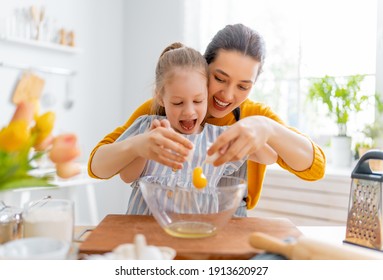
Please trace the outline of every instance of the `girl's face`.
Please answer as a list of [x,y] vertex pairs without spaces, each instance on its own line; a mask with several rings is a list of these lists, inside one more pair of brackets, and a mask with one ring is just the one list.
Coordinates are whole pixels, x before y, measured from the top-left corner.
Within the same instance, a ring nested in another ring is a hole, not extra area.
[[206,116],[207,108],[207,80],[200,72],[193,70],[181,70],[177,69],[174,74],[171,80],[165,84],[164,92],[162,97],[160,100],[160,104],[165,107],[166,115],[173,129],[178,132],[184,134],[188,134],[199,133],[201,130],[201,124]]
[[246,56],[236,51],[219,50],[215,59],[216,60],[209,65],[209,90],[208,111],[208,115],[216,118],[220,118],[225,116],[241,104],[248,96],[252,87],[256,80],[260,62],[257,61],[249,56]]

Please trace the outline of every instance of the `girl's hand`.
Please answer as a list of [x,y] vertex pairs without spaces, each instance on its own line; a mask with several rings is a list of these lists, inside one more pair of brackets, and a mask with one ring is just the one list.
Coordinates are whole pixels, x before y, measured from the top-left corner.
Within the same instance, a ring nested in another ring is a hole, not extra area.
[[154,120],[148,132],[137,137],[137,141],[140,141],[139,156],[143,158],[153,160],[170,167],[174,169],[181,169],[188,156],[189,152],[193,147],[192,143],[181,135],[172,129],[168,120],[164,119],[165,120]]
[[[120,177],[124,182],[129,183],[139,178],[143,171],[147,160],[153,160],[170,167],[174,169],[181,169],[190,149],[188,148],[191,144],[190,141],[183,137],[172,129],[168,120],[153,120],[148,131],[125,140],[127,144],[130,159],[125,158],[128,162],[120,172]],[[124,145],[124,141],[120,142]]]
[[157,120],[159,119],[154,119],[152,123],[151,124],[150,130],[152,130],[158,127],[162,127],[167,128],[170,130],[174,131],[171,127],[170,123],[167,119]]
[[165,121],[154,121],[151,125],[150,129],[144,133],[133,136],[121,141],[117,141],[107,145],[100,146],[94,156],[91,165],[92,172],[100,178],[109,178],[119,173],[122,180],[128,183],[137,179],[141,174],[145,166],[147,160],[153,160],[170,167],[174,169],[181,169],[186,158],[190,151],[193,147],[192,143],[180,134],[173,131],[170,126],[167,120]]

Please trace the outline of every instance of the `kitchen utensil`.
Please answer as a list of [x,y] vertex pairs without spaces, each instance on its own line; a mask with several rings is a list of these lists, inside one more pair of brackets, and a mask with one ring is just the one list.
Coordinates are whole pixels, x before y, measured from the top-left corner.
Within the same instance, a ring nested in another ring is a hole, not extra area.
[[33,210],[31,209],[35,207],[40,207],[45,205],[48,201],[48,200],[52,198],[50,195],[48,195],[44,197],[29,204],[29,210]]
[[293,260],[366,260],[364,259],[373,260],[383,260],[383,253],[368,250],[347,245],[338,245],[330,244],[310,238],[302,236],[298,237],[292,242],[288,243],[267,234],[260,232],[255,232],[250,235],[249,242],[255,248],[267,251],[267,252],[282,255]]
[[360,159],[354,169],[351,176],[352,180],[349,201],[346,235],[345,242],[359,245],[379,250],[383,250],[383,245],[382,241],[383,235],[382,221],[383,215],[382,209],[383,197],[382,189],[383,175],[382,170],[375,170],[377,165],[379,169],[379,163],[382,163],[383,157],[383,151],[375,150],[371,150],[364,154]]
[[73,96],[72,98],[73,86],[73,77],[68,77],[65,84],[65,93],[64,102],[63,106],[65,110],[69,110],[73,107],[74,103]]
[[30,12],[34,29],[33,38],[33,39],[37,40],[41,40],[42,38],[42,26],[45,21],[45,8],[43,7],[42,6],[39,10],[36,6],[32,6],[30,9]]
[[246,181],[236,177],[224,176],[225,180],[220,180],[215,186],[211,179],[206,175],[208,186],[202,189],[195,188],[192,183],[186,184],[191,179],[186,180],[182,175],[175,174],[170,176],[147,176],[143,177],[138,181],[144,198],[151,212],[164,231],[173,236],[185,238],[196,238],[207,237],[215,234],[218,230],[223,228],[232,217],[244,196],[246,188]]
[[40,99],[45,83],[45,80],[35,74],[29,71],[25,71],[22,75],[17,84],[12,97],[12,101],[14,104],[18,104],[23,101],[33,102]]

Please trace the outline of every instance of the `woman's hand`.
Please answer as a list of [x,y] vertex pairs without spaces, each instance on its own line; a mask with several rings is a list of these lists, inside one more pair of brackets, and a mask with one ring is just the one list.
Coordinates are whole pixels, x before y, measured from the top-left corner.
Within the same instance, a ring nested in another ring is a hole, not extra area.
[[278,154],[267,144],[266,143],[264,147],[259,149],[254,153],[250,155],[248,159],[252,161],[260,163],[265,165],[269,165],[274,163],[276,162],[278,158]]
[[255,154],[257,150],[263,148],[267,143],[269,133],[267,123],[264,117],[249,117],[241,120],[232,125],[220,135],[209,149],[207,154],[211,155],[218,151],[221,156],[213,164],[217,166],[226,162],[239,160],[245,157],[245,156]]
[[257,158],[252,157],[266,152],[267,158],[263,158],[263,164],[267,164],[275,159],[275,154],[280,157],[292,168],[298,171],[304,170],[310,167],[313,161],[313,148],[311,143],[308,138],[292,130],[269,118],[262,116],[253,116],[242,119],[231,126],[218,137],[208,151],[208,154],[211,155],[218,151],[220,155],[213,164],[217,166],[226,162],[239,160],[248,154],[251,161]]

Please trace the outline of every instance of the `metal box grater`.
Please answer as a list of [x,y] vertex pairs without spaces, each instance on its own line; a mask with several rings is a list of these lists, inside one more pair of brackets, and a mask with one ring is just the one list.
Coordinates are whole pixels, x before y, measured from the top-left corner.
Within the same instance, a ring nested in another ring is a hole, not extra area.
[[383,250],[382,238],[383,240],[382,217],[383,219],[382,206],[383,198],[382,189],[383,175],[382,171],[383,161],[383,151],[377,150],[371,150],[362,156],[355,167],[351,176],[352,180],[349,201],[346,235],[345,242],[354,244],[379,250]]

